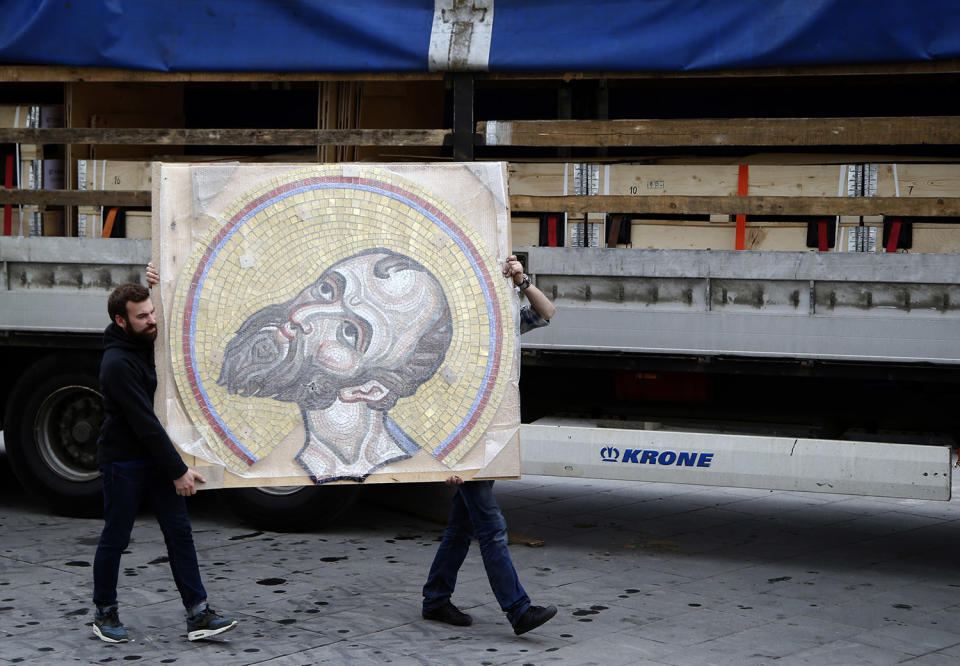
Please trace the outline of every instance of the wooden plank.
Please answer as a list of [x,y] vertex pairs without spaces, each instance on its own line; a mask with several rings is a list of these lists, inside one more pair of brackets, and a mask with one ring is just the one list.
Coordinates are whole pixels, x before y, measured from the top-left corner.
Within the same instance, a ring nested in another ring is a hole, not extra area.
[[666,80],[699,79],[826,77],[903,76],[922,74],[951,74],[960,72],[960,58],[950,58],[941,60],[904,63],[890,63],[886,62],[818,65],[779,67],[765,67],[711,70],[697,70],[678,72],[652,71],[563,71],[541,72],[493,72],[477,73],[478,80],[561,80],[565,82],[584,80],[641,80],[645,79]]
[[[960,197],[863,197],[713,196],[621,196],[539,196],[515,195],[510,197],[513,212],[529,212],[552,211],[578,213],[614,211],[624,213],[653,214],[843,215],[847,216],[894,215],[937,217],[941,216],[960,217]],[[0,204],[150,206],[149,191],[53,190],[0,190]]]
[[87,190],[148,190],[152,188],[151,177],[151,161],[111,160],[78,160],[77,164],[78,184],[78,189]]
[[960,144],[960,116],[919,117],[825,118],[761,118],[634,120],[611,120],[489,121],[476,123],[478,132],[489,146],[568,147],[779,146],[936,145]]
[[[632,194],[710,196],[736,195],[738,190],[738,165],[678,165],[674,166],[644,165],[611,165],[605,170],[608,174],[607,191],[611,194]],[[836,165],[786,166],[759,165],[749,167],[748,193],[753,195],[772,196],[836,196],[843,167]]]
[[264,145],[283,146],[314,145],[399,146],[442,146],[449,131],[445,129],[375,129],[371,130],[351,129],[347,130],[331,129],[116,129],[70,128],[46,129],[22,129],[0,128],[0,143],[70,144],[145,145],[236,145],[245,146]]
[[[444,72],[174,72],[148,71],[116,68],[56,66],[48,65],[0,65],[0,82],[239,82],[267,82],[374,81],[398,81],[443,80]],[[653,79],[657,80],[692,79],[881,76],[952,74],[960,72],[960,59],[950,58],[907,63],[864,63],[687,71],[681,72],[647,71],[606,71],[492,72],[476,73],[478,80],[557,80],[562,81],[607,79],[612,80]]]
[[0,189],[0,204],[4,204],[57,206],[61,205],[82,206],[98,206],[102,205],[119,206],[142,207],[151,205],[151,191],[114,191],[92,190],[40,190]]
[[[668,165],[623,163],[619,164],[596,164],[598,193],[629,195],[639,194],[655,195],[721,196],[738,194],[738,165],[688,164]],[[845,165],[755,165],[749,169],[749,195],[786,195],[829,196],[836,195],[841,177],[845,177]],[[509,165],[511,195],[551,196],[574,192],[573,172],[580,164],[548,163],[513,163]],[[960,165],[934,165],[934,169],[960,176]],[[935,195],[960,195],[960,187],[953,192],[940,190]]]
[[960,165],[952,164],[898,164],[879,165],[878,180],[878,196],[924,197],[937,196],[952,196],[960,194]]
[[[615,195],[653,195],[720,196],[737,194],[738,167],[734,165],[702,164],[664,164],[620,163],[616,164],[597,164],[599,193]],[[853,177],[847,167],[858,162],[852,155],[848,163],[836,164],[787,165],[755,164],[749,167],[748,194],[759,196],[833,196],[847,193],[847,183]],[[876,163],[876,195],[883,197],[960,197],[960,164]],[[510,162],[509,169],[511,195],[557,196],[575,191],[571,175],[580,164],[549,162],[538,163]]]
[[951,216],[960,216],[960,197],[891,197],[747,196],[625,196],[621,195],[575,196],[538,196],[518,195],[510,197],[511,209],[515,212],[552,211],[574,213],[596,212],[600,211],[645,214],[806,215],[858,215]]
[[[936,225],[924,223],[913,225],[913,244],[910,253],[936,253],[943,254],[950,253],[955,254],[960,253],[960,225]],[[880,232],[877,237],[880,238]]]

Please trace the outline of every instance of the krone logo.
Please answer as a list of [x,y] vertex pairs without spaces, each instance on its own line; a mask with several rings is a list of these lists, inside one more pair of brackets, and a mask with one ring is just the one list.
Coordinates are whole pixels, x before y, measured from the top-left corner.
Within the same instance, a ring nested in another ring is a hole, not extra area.
[[614,447],[606,446],[601,451],[601,455],[602,461],[607,462],[617,462],[619,458],[620,453],[618,449]]

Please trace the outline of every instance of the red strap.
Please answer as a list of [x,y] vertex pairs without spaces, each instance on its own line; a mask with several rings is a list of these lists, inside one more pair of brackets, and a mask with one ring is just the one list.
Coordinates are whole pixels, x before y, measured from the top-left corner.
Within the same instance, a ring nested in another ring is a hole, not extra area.
[[[745,214],[738,214],[736,218],[735,250],[741,250],[745,249]],[[748,169],[748,165],[739,165],[738,178],[738,188],[737,192],[738,196],[746,196],[748,192],[748,182],[749,178]]]
[[894,219],[891,224],[886,250],[887,253],[892,253],[896,252],[898,243],[899,235],[901,227],[901,219]]
[[547,220],[548,234],[548,246],[553,247],[557,247],[557,239],[558,215],[553,214],[548,216]]
[[[13,189],[14,161],[14,155],[6,155],[5,166],[5,181],[4,185],[6,189]],[[3,220],[3,234],[8,236],[12,234],[12,208],[11,204],[4,205]]]
[[818,251],[824,252],[828,250],[828,233],[827,220],[818,220]]
[[610,226],[608,230],[607,247],[610,248],[615,248],[619,239],[620,229],[622,221],[622,216],[618,215],[610,215]]

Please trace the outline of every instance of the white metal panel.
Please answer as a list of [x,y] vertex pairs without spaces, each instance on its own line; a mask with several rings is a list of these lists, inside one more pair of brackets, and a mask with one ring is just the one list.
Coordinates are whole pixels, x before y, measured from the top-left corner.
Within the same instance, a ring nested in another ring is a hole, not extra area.
[[37,332],[44,331],[98,333],[103,331],[110,321],[107,311],[108,292],[68,293],[51,291],[0,292],[0,330],[29,331]]
[[520,429],[522,473],[558,476],[662,482],[926,499],[949,500],[951,491],[951,453],[948,447],[866,442],[619,429],[590,427],[525,424]]
[[528,348],[696,355],[727,355],[847,360],[874,362],[922,362],[960,364],[960,317],[925,318],[858,316],[839,317],[794,315],[775,312],[738,313],[696,312],[661,312],[557,302],[557,313],[550,326],[534,330],[523,336],[522,347]]

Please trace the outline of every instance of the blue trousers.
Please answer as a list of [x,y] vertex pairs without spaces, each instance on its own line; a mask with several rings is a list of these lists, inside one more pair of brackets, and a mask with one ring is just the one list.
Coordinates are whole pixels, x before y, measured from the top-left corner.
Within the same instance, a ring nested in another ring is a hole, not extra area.
[[531,606],[531,601],[519,581],[507,547],[508,538],[505,520],[493,494],[493,480],[467,482],[457,487],[449,522],[431,567],[423,592],[423,610],[432,610],[444,605],[454,592],[458,572],[467,554],[471,540],[475,536],[479,544],[483,562],[491,588],[507,618],[513,624]]
[[201,580],[191,526],[184,498],[177,495],[172,480],[159,475],[150,460],[105,464],[101,466],[104,502],[104,526],[97,549],[93,565],[94,585],[93,601],[98,608],[117,604],[117,586],[121,555],[128,545],[138,509],[145,500],[151,505],[164,537],[171,571],[185,608],[189,611],[206,600],[206,593]]

